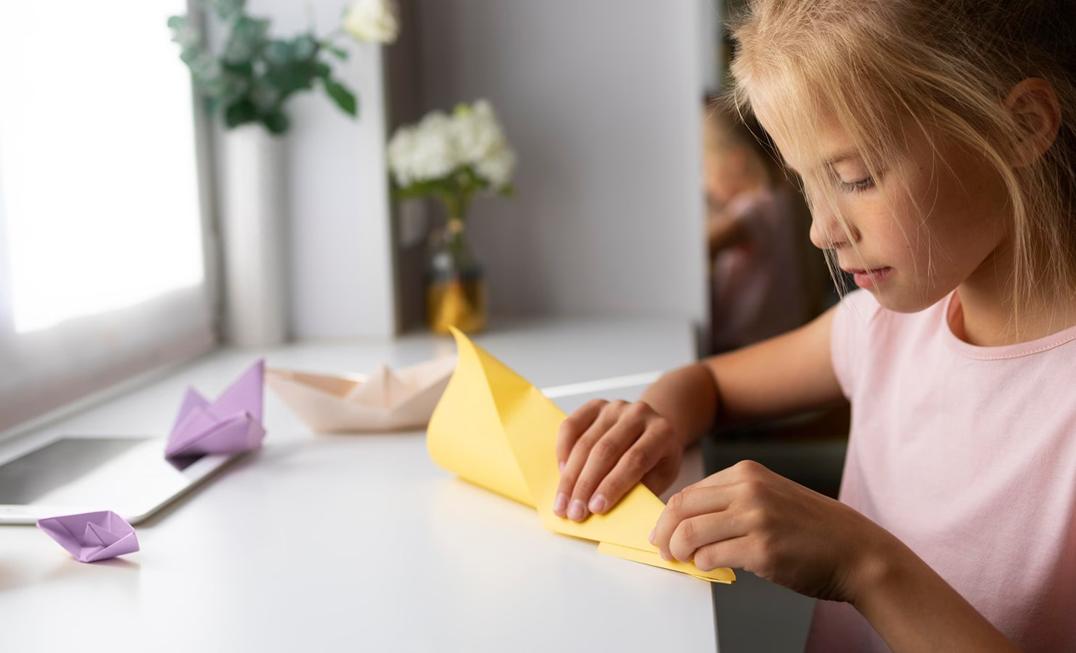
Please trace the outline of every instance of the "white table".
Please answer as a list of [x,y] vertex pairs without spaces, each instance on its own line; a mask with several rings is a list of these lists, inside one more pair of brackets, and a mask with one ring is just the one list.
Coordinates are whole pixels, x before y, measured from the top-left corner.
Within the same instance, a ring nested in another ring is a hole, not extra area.
[[[347,650],[386,651],[715,651],[716,637],[709,584],[689,577],[599,554],[593,544],[545,532],[532,510],[455,478],[429,461],[422,432],[344,436],[312,435],[267,388],[266,446],[137,528],[143,550],[121,559],[93,564],[79,564],[34,527],[0,526],[0,651],[324,651]],[[540,387],[670,368],[694,359],[694,339],[688,323],[677,321],[593,321],[526,322],[500,326],[476,340]],[[39,434],[166,433],[188,383],[213,396],[261,352],[220,350],[142,389],[42,429]],[[365,371],[380,362],[403,366],[453,348],[450,339],[415,334],[391,342],[301,343],[266,352],[268,364],[317,371]],[[681,484],[701,475],[701,456],[690,456]],[[639,387],[601,395],[634,398]],[[568,411],[586,397],[559,400]]]

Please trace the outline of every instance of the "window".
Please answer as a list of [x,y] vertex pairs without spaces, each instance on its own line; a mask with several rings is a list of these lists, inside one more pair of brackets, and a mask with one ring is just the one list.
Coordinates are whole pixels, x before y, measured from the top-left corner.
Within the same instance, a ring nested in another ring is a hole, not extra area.
[[115,0],[105,4],[73,0],[57,0],[47,3],[0,3],[0,372],[0,431],[126,377],[200,353],[213,346],[211,282],[206,273],[193,107],[189,77],[166,28],[166,16],[185,11],[184,1]]

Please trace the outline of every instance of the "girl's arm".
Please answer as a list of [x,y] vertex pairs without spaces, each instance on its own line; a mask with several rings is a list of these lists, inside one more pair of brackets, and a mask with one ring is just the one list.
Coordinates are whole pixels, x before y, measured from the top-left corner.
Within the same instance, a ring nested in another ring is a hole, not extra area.
[[894,538],[897,549],[885,558],[874,560],[862,571],[861,586],[853,603],[894,652],[931,650],[964,651],[972,652],[1017,651],[1016,647],[978,612],[954,589],[921,559]]
[[714,474],[672,495],[650,538],[666,560],[691,561],[703,571],[719,567],[738,567],[803,594],[827,600],[849,602],[865,617],[893,651],[1013,651],[1013,645],[948,584],[897,537],[847,505],[820,494],[779,475],[754,462],[744,461]]
[[670,421],[686,447],[716,427],[759,419],[771,418],[837,404],[845,399],[833,370],[830,355],[830,336],[833,317],[837,308],[833,307],[810,323],[793,331],[752,346],[706,359],[696,364],[675,370],[665,375],[643,393],[641,399]]
[[844,399],[830,362],[830,333],[835,307],[804,327],[758,344],[671,371],[660,378],[634,403],[593,400],[566,418],[558,433],[557,454],[563,470],[554,509],[558,515],[582,521],[590,512],[605,513],[640,481],[659,494],[671,484],[678,472],[683,449],[717,426],[750,419],[772,417],[838,403]]

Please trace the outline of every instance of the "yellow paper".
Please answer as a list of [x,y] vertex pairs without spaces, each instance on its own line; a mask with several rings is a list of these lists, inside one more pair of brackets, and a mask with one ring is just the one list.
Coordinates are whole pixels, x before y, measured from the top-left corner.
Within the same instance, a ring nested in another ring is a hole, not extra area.
[[458,348],[457,366],[429,422],[427,444],[430,455],[437,464],[469,481],[536,509],[544,526],[551,531],[599,542],[599,552],[687,574],[712,582],[732,583],[736,578],[727,567],[703,572],[690,563],[666,562],[648,540],[648,536],[664,508],[663,502],[642,484],[637,485],[606,515],[590,515],[582,524],[556,516],[552,508],[559,477],[555,454],[556,432],[566,415],[534,386],[472,342],[458,330],[452,329]]

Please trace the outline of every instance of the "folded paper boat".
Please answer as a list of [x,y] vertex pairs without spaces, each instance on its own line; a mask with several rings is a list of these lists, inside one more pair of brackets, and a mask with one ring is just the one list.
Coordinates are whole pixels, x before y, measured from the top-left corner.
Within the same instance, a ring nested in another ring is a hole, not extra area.
[[44,518],[37,522],[37,526],[81,562],[95,562],[138,551],[139,545],[133,527],[116,513],[109,511],[94,512]]
[[733,583],[736,577],[730,568],[702,571],[693,564],[661,559],[658,549],[648,542],[649,535],[665,506],[644,484],[638,484],[611,510],[603,515],[591,515],[581,524],[558,516],[551,509],[560,477],[555,454],[556,431],[566,415],[539,390],[455,329],[451,330],[458,346],[458,364],[429,423],[427,449],[436,464],[468,481],[536,509],[544,527],[558,533],[598,542],[598,552],[691,575],[710,582]]
[[187,389],[166,446],[165,454],[169,457],[177,457],[204,454],[226,454],[242,452],[260,447],[266,433],[262,423],[265,367],[263,359],[259,359],[250,367],[212,403],[191,387]]
[[267,371],[268,385],[313,431],[331,433],[382,431],[422,428],[427,424],[455,366],[455,357],[446,357],[395,370],[382,365],[372,374],[327,375],[272,368]]

